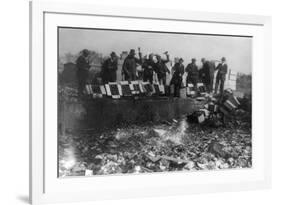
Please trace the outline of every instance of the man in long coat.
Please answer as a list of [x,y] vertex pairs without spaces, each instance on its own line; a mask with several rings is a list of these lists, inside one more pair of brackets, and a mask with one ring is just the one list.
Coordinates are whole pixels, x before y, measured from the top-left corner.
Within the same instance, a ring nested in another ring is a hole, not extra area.
[[208,61],[204,58],[202,58],[201,61],[203,66],[202,67],[201,76],[202,80],[206,87],[208,92],[212,92],[213,90],[213,83],[215,67],[214,63],[210,61]]
[[154,65],[155,64],[153,60],[153,54],[149,54],[148,59],[144,60],[143,64],[142,65],[143,70],[144,68],[143,75],[143,81],[146,82],[148,81],[149,82],[152,84],[153,83],[153,79]]
[[228,67],[226,63],[226,58],[224,57],[222,57],[221,62],[216,68],[216,70],[218,70],[216,78],[215,89],[215,93],[217,93],[218,87],[220,84],[220,94],[222,94],[224,90],[224,83],[226,78],[227,70],[228,72]]
[[175,88],[174,93],[174,97],[180,97],[180,90],[182,82],[182,77],[184,73],[184,69],[183,60],[181,57],[178,61],[176,60],[175,60],[176,62],[172,69],[173,75],[171,80],[171,84],[173,84]]
[[198,68],[196,64],[196,59],[194,58],[192,58],[192,62],[188,64],[185,70],[185,73],[186,71],[188,75],[187,78],[187,84],[193,84],[194,88],[197,89],[197,84],[199,80],[199,72]]
[[79,96],[81,96],[83,95],[83,91],[88,80],[89,76],[89,71],[90,67],[88,57],[90,52],[86,49],[84,49],[83,51],[82,49],[82,54],[77,58],[76,63],[77,70],[78,88],[78,92]]
[[109,82],[116,82],[117,74],[116,74],[118,67],[118,61],[117,56],[115,52],[113,52],[110,54],[110,58],[109,58],[106,60],[104,62],[102,66],[102,79],[104,84],[108,83]]
[[135,50],[133,49],[131,49],[128,56],[125,59],[122,68],[122,73],[124,74],[125,78],[125,80],[129,81],[133,81],[137,79],[137,73],[136,75],[137,69],[136,71],[137,65],[137,64],[141,65],[142,63],[142,56],[139,48],[139,59],[135,57]]

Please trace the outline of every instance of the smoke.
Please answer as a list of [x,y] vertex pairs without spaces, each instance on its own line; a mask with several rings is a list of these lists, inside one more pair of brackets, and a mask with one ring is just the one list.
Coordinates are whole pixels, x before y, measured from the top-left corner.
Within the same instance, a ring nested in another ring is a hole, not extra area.
[[161,129],[156,129],[155,127],[154,131],[157,133],[161,140],[166,141],[170,141],[178,145],[183,144],[183,139],[187,137],[187,130],[189,126],[185,118],[179,121],[181,122],[176,122],[175,125],[173,125],[169,127],[165,127]]
[[60,161],[60,172],[62,176],[67,175],[67,173],[76,165],[77,159],[76,161],[75,151],[73,147],[67,147],[64,151],[62,159]]

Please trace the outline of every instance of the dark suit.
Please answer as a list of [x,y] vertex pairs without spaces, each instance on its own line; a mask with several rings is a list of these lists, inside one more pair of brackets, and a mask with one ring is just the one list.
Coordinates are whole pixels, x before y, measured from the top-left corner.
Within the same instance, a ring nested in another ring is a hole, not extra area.
[[155,64],[154,65],[154,69],[157,74],[158,80],[160,84],[166,85],[166,73],[170,73],[170,70],[167,68],[166,63],[169,62],[169,57],[167,60],[163,60],[159,61]]
[[141,53],[140,55],[140,59],[137,59],[136,57],[129,55],[125,58],[122,69],[123,73],[125,77],[125,81],[126,80],[130,81],[135,80],[137,79],[136,72],[137,64],[142,64]]
[[188,74],[187,79],[187,84],[189,83],[193,84],[194,88],[197,89],[197,84],[199,80],[199,72],[198,68],[196,64],[191,63],[189,64],[188,64],[185,70],[185,72],[189,73]]
[[213,83],[215,67],[214,63],[207,61],[203,63],[202,71],[200,72],[202,72],[201,76],[202,80],[206,87],[208,91],[208,92],[212,92],[213,88]]
[[153,81],[154,62],[152,60],[148,59],[143,63],[142,68],[144,69],[143,74],[143,81],[145,82],[149,81],[152,85]]
[[102,75],[103,83],[114,82],[116,82],[116,72],[118,68],[118,63],[117,59],[115,60],[111,59],[113,58],[109,58],[103,63],[102,68]]
[[222,94],[224,90],[224,83],[226,78],[226,74],[228,69],[228,67],[226,63],[223,64],[221,63],[217,66],[216,70],[218,70],[216,78],[215,89],[215,93],[217,93],[218,86],[220,83],[220,93]]
[[178,63],[176,63],[173,67],[172,69],[173,73],[172,79],[171,80],[171,84],[174,84],[175,89],[174,92],[174,97],[180,97],[180,90],[182,81],[182,77],[184,73],[184,66],[182,64]]

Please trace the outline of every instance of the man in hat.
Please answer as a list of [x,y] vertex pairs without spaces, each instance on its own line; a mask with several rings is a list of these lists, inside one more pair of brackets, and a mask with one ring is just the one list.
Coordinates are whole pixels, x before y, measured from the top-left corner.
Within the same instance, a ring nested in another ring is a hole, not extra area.
[[166,73],[169,73],[170,75],[170,71],[166,65],[166,63],[170,61],[168,52],[167,51],[164,53],[166,56],[166,60],[162,59],[160,55],[156,55],[157,62],[155,63],[154,68],[155,71],[157,75],[158,80],[161,85],[166,85]]
[[77,58],[76,63],[77,70],[78,88],[78,92],[79,96],[82,96],[83,92],[84,89],[89,77],[89,70],[91,66],[89,64],[89,60],[88,58],[90,53],[89,50],[85,49],[83,51],[82,49],[81,55]]
[[172,69],[173,75],[171,80],[171,84],[174,84],[174,97],[180,97],[180,90],[182,82],[182,77],[184,73],[184,69],[183,60],[182,58],[178,59],[175,59],[175,64]]
[[151,84],[153,83],[153,79],[154,65],[153,56],[154,56],[151,52],[148,56],[148,58],[144,60],[142,67],[144,69],[143,74],[143,81],[146,82],[150,82]]
[[208,92],[212,92],[213,88],[213,83],[215,67],[214,63],[205,59],[206,58],[202,58],[201,60],[202,64],[202,68],[200,74],[201,74],[200,76],[207,89]]
[[136,76],[137,69],[136,71],[137,65],[137,64],[141,65],[142,63],[142,55],[140,51],[140,48],[138,48],[139,54],[139,59],[135,57],[135,50],[133,49],[130,50],[129,54],[125,59],[122,68],[122,73],[124,74],[125,78],[125,80],[132,81],[137,79],[137,74]]
[[103,65],[102,66],[102,79],[104,84],[108,83],[109,82],[116,82],[117,76],[116,71],[117,73],[118,65],[118,60],[117,56],[115,52],[111,52],[110,57],[104,61]]
[[226,58],[224,57],[222,57],[221,62],[216,68],[217,71],[218,69],[217,73],[215,85],[215,93],[217,93],[218,87],[220,83],[220,94],[222,94],[224,90],[224,83],[226,78],[227,70],[228,72],[228,67],[226,63]]
[[198,68],[196,64],[196,59],[194,58],[192,58],[191,63],[188,64],[185,70],[186,73],[187,71],[187,80],[186,84],[191,83],[194,87],[196,91],[197,88],[197,84],[199,80],[199,72]]

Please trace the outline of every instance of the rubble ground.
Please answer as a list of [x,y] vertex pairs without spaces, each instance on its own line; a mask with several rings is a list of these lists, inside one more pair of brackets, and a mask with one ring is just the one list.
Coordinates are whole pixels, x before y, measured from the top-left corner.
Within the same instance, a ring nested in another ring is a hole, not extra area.
[[185,116],[181,118],[163,122],[156,124],[149,123],[142,125],[129,125],[105,131],[101,133],[92,131],[82,132],[73,132],[59,137],[59,177],[72,176],[84,176],[112,174],[139,173],[173,171],[196,170],[213,170],[233,168],[250,168],[252,165],[252,144],[250,122],[240,119],[215,127],[209,125],[207,121],[202,124],[194,123],[188,123]]

